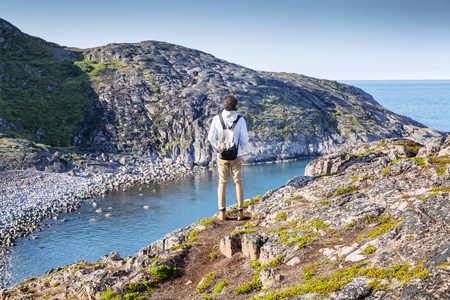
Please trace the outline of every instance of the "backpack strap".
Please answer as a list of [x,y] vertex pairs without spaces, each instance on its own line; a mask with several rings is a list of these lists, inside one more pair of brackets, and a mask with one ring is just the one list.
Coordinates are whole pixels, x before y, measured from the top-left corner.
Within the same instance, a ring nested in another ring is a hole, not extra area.
[[241,116],[239,115],[238,115],[231,128],[227,128],[227,126],[225,124],[221,113],[219,113],[219,117],[222,127],[224,130],[227,129],[233,130]]

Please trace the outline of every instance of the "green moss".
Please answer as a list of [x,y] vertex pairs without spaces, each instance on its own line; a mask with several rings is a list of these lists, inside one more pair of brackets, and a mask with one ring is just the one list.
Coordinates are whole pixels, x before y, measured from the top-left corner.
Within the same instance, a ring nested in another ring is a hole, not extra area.
[[252,220],[250,220],[246,222],[243,226],[245,228],[251,228],[256,226],[252,223]]
[[198,237],[203,231],[204,230],[194,230],[190,232],[189,236],[189,240],[181,245],[176,245],[170,248],[169,251],[172,251],[183,248],[182,247],[182,246],[186,246],[192,244]]
[[367,149],[366,151],[353,155],[353,156],[357,158],[362,156],[368,153],[376,151],[380,151],[379,150],[371,149]]
[[336,190],[334,194],[336,196],[346,194],[352,192],[350,191],[358,190],[358,188],[357,187],[353,185],[350,185],[344,188],[341,187],[337,189]]
[[211,272],[205,276],[203,281],[201,285],[196,288],[196,291],[199,293],[201,293],[210,287],[211,284],[213,279],[214,279],[218,276]]
[[259,276],[262,270],[266,268],[273,267],[277,266],[277,265],[281,264],[282,261],[285,255],[279,255],[272,261],[257,268],[257,269],[254,274],[253,279],[251,282],[243,283],[239,285],[233,291],[233,293],[238,294],[243,294],[248,293],[261,287],[262,287],[262,284],[260,280],[259,281]]
[[199,225],[207,226],[211,224],[214,220],[214,218],[212,217],[208,218],[205,218],[197,221],[197,223],[201,224]]
[[413,267],[405,264],[401,265],[395,265],[388,269],[375,268],[369,266],[369,262],[364,262],[351,267],[344,268],[340,268],[328,274],[321,275],[317,275],[310,279],[303,279],[300,285],[276,292],[272,292],[262,296],[258,296],[251,298],[254,299],[275,300],[290,297],[296,297],[303,294],[310,293],[316,293],[323,297],[327,297],[331,293],[342,289],[344,285],[350,282],[356,277],[363,277],[378,280],[391,280],[395,278],[404,285],[408,283],[412,279],[417,277],[426,278],[428,275],[428,269],[422,269],[422,262]]
[[251,205],[259,203],[260,199],[261,199],[262,195],[258,195],[256,196],[250,200],[248,200],[244,201],[244,205],[243,203],[244,208],[246,208],[250,206]]
[[450,192],[450,187],[438,187],[440,188],[435,187],[431,189],[430,190],[430,191],[435,192]]
[[354,181],[358,180],[360,176],[358,175],[353,175],[355,176],[348,177],[347,180],[354,180]]
[[348,231],[346,230],[351,230],[356,224],[353,220],[352,222],[348,223],[344,229],[344,230]]
[[375,252],[376,251],[376,247],[372,244],[363,249],[363,252],[367,254],[370,254]]
[[229,281],[230,280],[226,280],[218,282],[214,288],[212,296],[214,297],[218,295],[222,290],[224,290],[227,285],[228,285]]
[[210,253],[210,261],[212,261],[217,258],[217,255],[215,251],[214,251]]
[[419,158],[418,157],[414,158],[414,159],[418,165],[419,165],[424,168],[426,167],[425,160],[423,158]]
[[178,271],[178,269],[177,268],[173,268],[163,265],[159,266],[155,266],[150,269],[150,274],[154,275],[154,276],[158,277],[159,281],[163,281],[168,279],[170,276],[175,275]]
[[392,167],[389,166],[387,167],[382,170],[382,174],[384,175],[388,175],[390,171],[390,168]]
[[284,211],[277,213],[276,218],[275,216],[275,220],[280,221],[286,217],[287,215],[288,214]]
[[113,299],[113,298],[116,294],[116,293],[112,291],[109,288],[108,290],[102,293],[100,298],[98,299],[101,300],[109,300]]
[[406,142],[398,142],[393,145],[401,145],[405,146],[408,150],[410,152],[414,155],[412,156],[416,156],[418,152],[421,147],[420,145],[414,142],[410,141]]
[[404,219],[392,220],[391,217],[383,216],[372,218],[368,215],[366,215],[365,223],[380,223],[374,228],[370,229],[368,233],[362,236],[358,237],[358,239],[367,238],[373,238],[379,235],[382,235],[395,228],[399,222],[403,220]]
[[315,270],[317,269],[318,265],[312,263],[302,268],[302,278],[305,280],[310,280],[315,274],[316,276]]
[[337,175],[339,173],[330,173],[332,174],[327,174],[315,176],[315,178],[320,179],[324,178],[325,177]]

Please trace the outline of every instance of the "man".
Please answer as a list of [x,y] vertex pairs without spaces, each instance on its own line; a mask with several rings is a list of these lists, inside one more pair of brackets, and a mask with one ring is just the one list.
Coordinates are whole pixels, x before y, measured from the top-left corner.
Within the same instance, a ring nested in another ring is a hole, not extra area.
[[[242,157],[244,148],[249,140],[246,123],[243,117],[238,115],[236,109],[238,104],[236,97],[232,95],[224,96],[223,105],[224,110],[218,115],[214,117],[208,135],[208,139],[214,148],[218,151],[217,162],[219,177],[218,197],[219,215],[219,220],[225,220],[226,198],[226,189],[229,176],[231,171],[236,192],[236,197],[238,216],[238,220],[244,220],[243,210],[244,192],[242,182]],[[233,146],[237,148],[237,157],[226,155],[229,151],[233,150]]]

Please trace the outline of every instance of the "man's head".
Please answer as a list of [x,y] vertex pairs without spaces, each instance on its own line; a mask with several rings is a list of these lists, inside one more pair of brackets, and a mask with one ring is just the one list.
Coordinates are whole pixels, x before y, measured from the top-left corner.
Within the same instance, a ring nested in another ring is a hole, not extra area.
[[227,111],[232,111],[237,109],[237,100],[235,96],[231,95],[226,95],[228,96],[225,96],[222,105],[223,103],[223,108]]

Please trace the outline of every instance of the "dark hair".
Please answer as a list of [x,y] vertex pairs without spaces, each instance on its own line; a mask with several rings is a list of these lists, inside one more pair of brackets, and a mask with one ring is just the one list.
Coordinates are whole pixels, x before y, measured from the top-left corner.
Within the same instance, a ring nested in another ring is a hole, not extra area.
[[228,96],[225,96],[222,105],[223,103],[223,108],[227,111],[229,111],[236,110],[238,101],[237,100],[235,96],[231,95],[226,95]]

